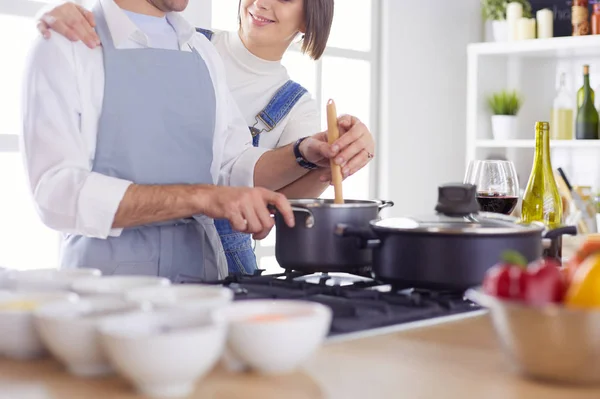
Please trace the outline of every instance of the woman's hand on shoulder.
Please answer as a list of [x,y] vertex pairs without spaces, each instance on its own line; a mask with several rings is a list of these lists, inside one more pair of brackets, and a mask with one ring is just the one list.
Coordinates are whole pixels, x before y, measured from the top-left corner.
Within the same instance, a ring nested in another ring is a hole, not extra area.
[[88,47],[92,49],[101,44],[100,41],[94,29],[95,25],[95,21],[93,13],[76,4],[68,2],[53,8],[49,11],[43,14],[37,24],[38,31],[47,39],[50,37],[52,30],[74,42],[82,40]]

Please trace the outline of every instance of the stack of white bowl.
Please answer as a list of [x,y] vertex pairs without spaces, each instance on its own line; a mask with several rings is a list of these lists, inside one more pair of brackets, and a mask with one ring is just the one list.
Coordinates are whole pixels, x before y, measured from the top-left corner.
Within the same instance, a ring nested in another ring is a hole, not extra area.
[[315,303],[302,301],[253,300],[233,302],[233,292],[228,288],[210,285],[172,285],[168,279],[151,276],[104,276],[96,269],[6,271],[4,282],[5,289],[0,290],[0,356],[16,359],[35,359],[51,354],[75,376],[89,378],[116,372],[130,381],[140,393],[153,397],[179,397],[189,395],[197,382],[211,370],[221,358],[230,369],[250,369],[264,373],[289,373],[298,368],[325,340],[331,321],[331,308]]

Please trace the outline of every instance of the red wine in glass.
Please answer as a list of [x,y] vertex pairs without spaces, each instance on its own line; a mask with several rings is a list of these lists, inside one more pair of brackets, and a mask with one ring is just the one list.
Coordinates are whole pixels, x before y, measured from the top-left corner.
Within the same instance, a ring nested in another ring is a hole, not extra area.
[[479,204],[482,211],[487,212],[499,213],[503,214],[508,215],[514,210],[518,202],[518,197],[514,196],[511,196],[499,193],[479,192],[477,195],[477,199]]

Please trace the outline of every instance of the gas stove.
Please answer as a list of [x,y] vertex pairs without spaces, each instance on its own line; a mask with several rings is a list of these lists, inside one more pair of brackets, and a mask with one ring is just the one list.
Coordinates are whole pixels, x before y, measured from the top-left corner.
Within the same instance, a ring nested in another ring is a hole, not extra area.
[[[333,311],[333,317],[329,335],[331,339],[353,335],[367,335],[390,330],[398,330],[430,322],[439,322],[455,318],[478,314],[482,311],[479,306],[465,299],[462,292],[434,291],[414,289],[407,287],[398,287],[384,284],[364,275],[358,275],[343,273],[324,273],[308,274],[297,272],[263,275],[260,271],[253,275],[231,275],[223,280],[210,282],[207,284],[220,284],[228,287],[234,291],[234,300],[269,299],[299,299],[317,302],[329,306]],[[187,284],[208,283],[190,279],[182,282]]]

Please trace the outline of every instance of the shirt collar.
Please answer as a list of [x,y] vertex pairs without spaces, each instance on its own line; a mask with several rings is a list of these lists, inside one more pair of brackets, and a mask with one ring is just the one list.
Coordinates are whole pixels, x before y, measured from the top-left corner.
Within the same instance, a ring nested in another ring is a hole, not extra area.
[[[120,7],[112,0],[100,0],[105,17],[115,48],[121,47],[126,41],[131,40],[143,46],[148,46],[148,37],[134,24]],[[189,43],[194,35],[195,30],[180,14],[173,12],[169,12],[166,16],[176,32],[180,48]]]

